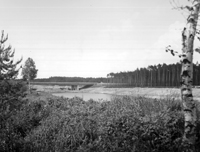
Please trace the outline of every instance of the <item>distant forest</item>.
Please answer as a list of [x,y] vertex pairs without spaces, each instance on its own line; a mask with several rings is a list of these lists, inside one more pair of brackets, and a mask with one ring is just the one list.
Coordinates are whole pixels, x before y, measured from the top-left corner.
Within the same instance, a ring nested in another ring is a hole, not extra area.
[[[136,87],[179,87],[181,82],[180,77],[181,68],[181,64],[179,63],[175,63],[177,64],[168,64],[170,65],[162,64],[163,65],[160,64],[152,66],[148,66],[147,68],[143,68],[137,69],[134,71],[126,72],[114,73],[110,73],[106,76],[109,77],[109,83],[127,83],[131,86]],[[200,85],[200,66],[198,65],[193,64],[193,85],[197,86]]]
[[98,78],[94,78],[90,77],[86,78],[80,77],[62,77],[57,76],[53,77],[40,79],[36,79],[32,82],[97,82],[101,83],[99,82],[105,82],[103,83],[107,82],[107,78],[101,78],[103,77]]
[[[59,76],[41,79],[35,79],[34,82],[90,82],[117,83],[126,83],[130,86],[135,87],[179,87],[181,82],[180,77],[181,68],[181,64],[179,63],[175,63],[177,64],[168,64],[170,65],[164,64],[160,64],[152,66],[148,66],[147,68],[143,68],[137,69],[134,71],[122,72],[116,73],[110,72],[112,73],[107,74],[107,78],[99,77],[101,78],[96,78],[88,77],[90,78],[76,77],[59,77]],[[193,85],[197,86],[200,85],[200,65],[193,64]]]

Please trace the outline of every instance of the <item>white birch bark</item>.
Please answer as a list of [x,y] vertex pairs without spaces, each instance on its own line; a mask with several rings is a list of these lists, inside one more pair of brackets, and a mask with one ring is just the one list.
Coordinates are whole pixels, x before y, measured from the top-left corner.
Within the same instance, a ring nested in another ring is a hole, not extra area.
[[195,37],[199,11],[200,5],[200,1],[198,0],[194,5],[190,15],[189,16],[187,21],[187,25],[184,29],[182,33],[182,60],[181,81],[181,96],[183,104],[183,109],[185,120],[185,126],[184,135],[183,139],[184,151],[195,151],[195,147],[194,147],[196,139],[196,122],[197,118],[195,100],[194,102],[192,92],[193,72],[193,51],[194,37]]

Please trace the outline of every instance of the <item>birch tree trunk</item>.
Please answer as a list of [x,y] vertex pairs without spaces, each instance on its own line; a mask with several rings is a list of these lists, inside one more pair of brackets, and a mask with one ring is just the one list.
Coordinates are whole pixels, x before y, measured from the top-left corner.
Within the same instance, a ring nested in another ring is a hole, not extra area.
[[182,36],[182,60],[181,81],[181,96],[183,104],[183,109],[185,121],[185,127],[183,139],[183,143],[184,149],[183,151],[191,151],[191,152],[195,151],[195,147],[194,147],[196,139],[196,122],[197,118],[196,111],[196,107],[195,103],[193,99],[192,91],[193,75],[193,48],[194,38],[196,33],[196,29],[198,20],[199,9],[200,5],[200,1],[198,0],[194,5],[190,15],[189,15],[186,28],[183,29]]

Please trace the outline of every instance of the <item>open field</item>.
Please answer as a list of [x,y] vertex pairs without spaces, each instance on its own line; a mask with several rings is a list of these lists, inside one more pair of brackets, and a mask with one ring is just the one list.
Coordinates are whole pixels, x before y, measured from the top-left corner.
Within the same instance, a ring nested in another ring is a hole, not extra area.
[[[94,87],[89,88],[81,90],[67,90],[68,86],[63,87],[59,86],[49,86],[37,85],[33,85],[33,88],[36,88],[38,92],[39,91],[43,91],[51,93],[68,92],[74,92],[93,93],[109,94],[116,95],[127,95],[138,96],[142,96],[154,98],[162,98],[171,97],[180,98],[180,89],[176,88],[106,88],[102,86]],[[194,99],[200,99],[200,89],[196,88],[193,88],[193,93]]]

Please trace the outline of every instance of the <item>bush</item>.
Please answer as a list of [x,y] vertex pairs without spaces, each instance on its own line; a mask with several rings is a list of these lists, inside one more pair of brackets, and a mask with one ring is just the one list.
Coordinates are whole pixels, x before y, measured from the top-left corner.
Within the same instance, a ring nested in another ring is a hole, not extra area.
[[158,152],[163,151],[181,151],[181,139],[183,134],[184,120],[180,107],[181,106],[179,101],[169,101],[164,102],[163,100],[148,99],[143,97],[135,98],[126,96],[126,97],[115,98],[110,102],[104,102],[100,103],[92,100],[85,102],[79,98],[68,99],[62,98],[48,102],[50,103],[45,108],[48,113],[44,119],[40,119],[40,125],[32,129],[26,137],[26,142],[29,147],[33,151],[90,151],[118,152],[123,151],[130,152],[134,151],[137,152],[144,151],[149,152],[153,151]]
[[[13,149],[8,149],[11,151],[31,151],[35,152],[39,151],[43,152],[54,151],[60,152],[65,151],[83,152],[81,151],[92,152],[134,152],[165,152],[172,151],[176,152],[181,151],[181,140],[184,128],[184,119],[181,110],[181,105],[180,101],[159,99],[152,99],[141,97],[134,98],[134,97],[125,96],[123,97],[114,97],[111,102],[97,102],[93,100],[86,102],[79,98],[78,97],[70,99],[61,98],[53,99],[49,98],[48,101],[27,101],[18,112],[15,117],[15,121],[12,122],[10,136],[5,136],[10,143],[6,143],[6,145],[12,145]],[[199,139],[198,137],[197,144],[197,148],[198,150]],[[199,129],[200,124],[198,120],[198,127]],[[198,130],[198,135],[200,135],[199,130]]]
[[0,81],[0,128],[0,149],[3,151],[12,151],[18,147],[20,147],[20,144],[22,141],[21,135],[17,132],[15,130],[16,120],[17,114],[20,110],[22,106],[25,102],[23,99],[25,96],[24,85],[22,82],[18,82],[13,80],[8,81],[6,80],[2,80],[4,81]]
[[102,151],[125,151],[129,152],[134,151],[176,151],[180,149],[181,138],[183,133],[184,121],[182,113],[180,111],[180,102],[176,101],[171,101],[170,107],[168,102],[164,102],[163,100],[148,99],[143,97],[136,98],[130,97],[124,97],[122,98],[115,98],[111,104],[110,110],[106,112],[106,116],[110,116],[112,118],[107,118],[108,121],[103,124],[102,127],[103,129],[101,137],[102,140],[99,148]]
[[[181,147],[179,147],[181,140],[183,128],[184,125],[182,115],[179,113],[176,117],[174,112],[167,114],[164,111],[156,115],[147,116],[140,118],[134,118],[127,115],[122,117],[117,120],[106,125],[103,144],[106,144],[101,147],[106,147],[105,151],[136,151],[140,152],[141,151],[156,151],[160,152],[161,151],[176,151]],[[176,119],[172,119],[173,115]]]
[[[41,120],[41,126],[34,129],[30,132],[29,136],[27,136],[26,141],[30,143],[30,149],[34,149],[36,151],[40,150],[41,151],[76,151],[85,147],[89,145],[94,145],[93,141],[94,142],[97,137],[97,132],[98,126],[96,120],[94,120],[94,112],[96,107],[91,105],[89,108],[87,103],[78,98],[73,98],[75,99],[70,99],[66,101],[63,99],[58,100],[58,104],[51,101],[47,108],[51,109],[50,115],[45,119]],[[61,104],[60,100],[64,100]],[[57,106],[60,105],[62,106]]]

